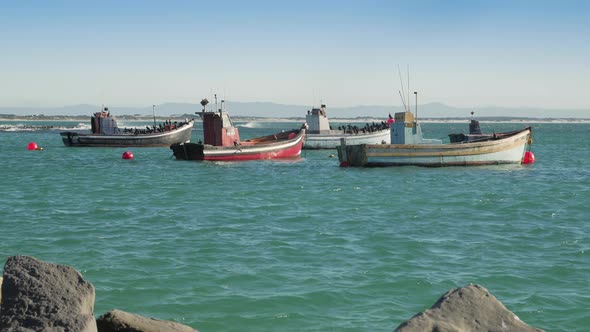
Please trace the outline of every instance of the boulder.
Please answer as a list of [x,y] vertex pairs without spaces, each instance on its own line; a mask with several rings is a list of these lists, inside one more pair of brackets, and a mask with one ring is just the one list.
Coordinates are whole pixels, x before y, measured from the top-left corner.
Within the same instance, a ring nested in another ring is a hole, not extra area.
[[114,309],[99,317],[96,322],[97,322],[98,332],[198,332],[198,331],[190,327],[175,322],[143,317],[138,315]]
[[442,332],[451,331],[520,331],[525,332],[542,331],[524,323],[483,287],[479,285],[469,285],[461,288],[452,289],[446,293],[430,308],[398,326],[395,332],[432,331]]
[[3,297],[0,306],[0,330],[5,331],[72,331],[93,332],[97,331],[96,322],[93,315],[95,295],[94,287],[82,278],[81,274],[72,267],[48,263],[29,256],[12,256],[7,259],[3,273],[3,282],[1,290]]

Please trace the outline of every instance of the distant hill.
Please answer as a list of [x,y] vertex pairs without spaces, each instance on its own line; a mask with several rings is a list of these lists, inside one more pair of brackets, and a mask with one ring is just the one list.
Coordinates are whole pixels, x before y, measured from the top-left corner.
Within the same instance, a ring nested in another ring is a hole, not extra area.
[[[470,111],[474,111],[477,118],[499,117],[553,119],[590,119],[590,110],[584,109],[569,109],[559,110],[536,108],[481,107],[477,108],[461,108],[449,106],[441,103],[431,103],[418,106],[418,118],[467,118],[471,117]],[[304,118],[307,110],[311,109],[311,105],[287,105],[268,102],[226,102],[224,108],[229,111],[232,116],[254,117],[291,118]],[[21,107],[0,107],[0,114],[62,116],[89,116],[101,108],[97,105],[81,104],[68,106],[47,108]],[[327,113],[330,118],[387,118],[388,114],[403,111],[401,106],[368,105],[347,107],[331,107],[327,104]],[[193,114],[202,109],[201,104],[183,103],[166,103],[156,106],[156,116],[163,117],[187,114]],[[131,115],[152,116],[152,106],[140,107],[120,107],[110,104],[109,109],[115,116]],[[213,110],[216,106],[209,104],[208,109]]]

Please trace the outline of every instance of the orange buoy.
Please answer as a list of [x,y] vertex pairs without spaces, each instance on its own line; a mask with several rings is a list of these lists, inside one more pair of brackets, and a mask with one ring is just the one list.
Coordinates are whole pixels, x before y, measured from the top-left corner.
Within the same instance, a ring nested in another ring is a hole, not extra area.
[[134,157],[133,153],[129,151],[125,151],[122,155],[122,159],[130,160],[134,158]]
[[533,164],[535,161],[535,157],[532,151],[526,151],[523,158],[523,164]]
[[37,150],[38,148],[37,144],[35,142],[31,142],[29,143],[28,144],[27,148],[29,151],[33,150]]

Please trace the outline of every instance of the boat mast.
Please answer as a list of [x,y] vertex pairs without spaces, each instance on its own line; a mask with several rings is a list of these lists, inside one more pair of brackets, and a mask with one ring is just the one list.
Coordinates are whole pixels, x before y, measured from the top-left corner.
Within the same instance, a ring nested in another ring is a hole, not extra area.
[[402,89],[401,92],[399,91],[402,102],[404,105],[404,110],[406,111],[410,111],[406,103],[404,96],[406,93],[405,94],[403,79],[401,74],[401,70],[398,64],[398,75],[400,79],[400,85]]
[[408,110],[411,111],[411,107],[410,92],[410,80],[409,67],[409,63],[407,66],[407,96],[408,106]]
[[402,102],[404,106],[404,110],[407,111],[408,111],[408,109],[405,102],[402,92],[398,90],[398,92],[400,95]]
[[154,127],[156,126],[155,108],[155,106],[153,103],[152,108],[153,113]]

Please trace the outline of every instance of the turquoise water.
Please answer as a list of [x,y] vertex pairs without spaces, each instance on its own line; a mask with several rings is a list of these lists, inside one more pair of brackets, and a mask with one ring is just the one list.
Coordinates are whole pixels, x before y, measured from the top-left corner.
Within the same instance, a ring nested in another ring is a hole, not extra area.
[[[22,254],[77,268],[96,288],[95,316],[115,308],[161,319],[176,321],[205,331],[390,331],[403,321],[433,304],[446,290],[472,283],[481,284],[528,324],[551,331],[581,331],[590,327],[590,223],[590,124],[534,124],[536,164],[528,166],[433,168],[412,167],[368,169],[340,168],[331,151],[306,151],[301,160],[230,163],[189,162],[172,160],[169,148],[65,148],[56,130],[0,131],[0,257]],[[299,126],[294,123],[247,123],[240,126],[243,138]],[[428,138],[445,138],[448,132],[466,130],[467,124],[424,124],[423,128]],[[520,129],[523,124],[482,124],[483,131]],[[43,147],[44,151],[26,151],[31,140]],[[127,150],[134,152],[135,160],[123,160],[120,155]],[[197,127],[194,138],[202,134]]]

